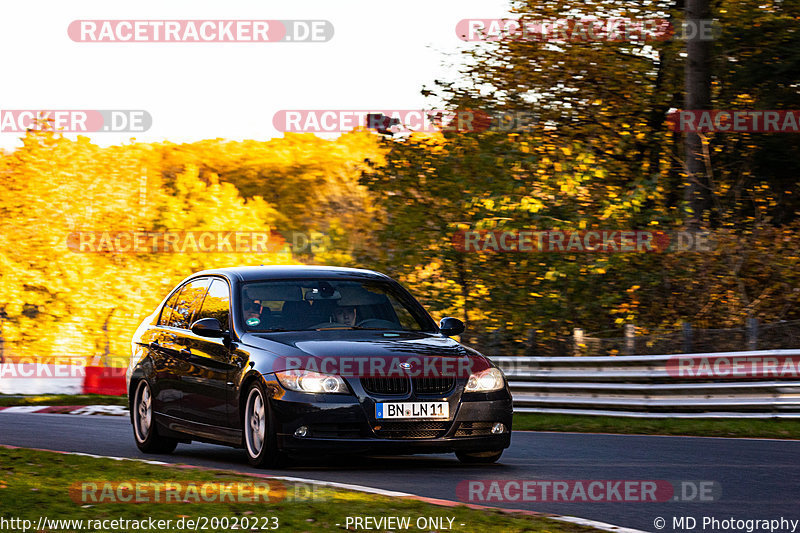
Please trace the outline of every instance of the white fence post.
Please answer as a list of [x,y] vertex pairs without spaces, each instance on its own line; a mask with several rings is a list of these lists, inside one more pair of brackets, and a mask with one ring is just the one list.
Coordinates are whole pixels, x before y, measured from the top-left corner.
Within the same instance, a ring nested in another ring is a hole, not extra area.
[[582,355],[582,349],[584,345],[584,333],[583,329],[579,328],[574,328],[573,334],[574,340],[574,348],[573,355],[577,357]]
[[625,324],[624,327],[625,347],[624,350],[625,355],[633,355],[635,351],[635,329],[636,329],[634,324]]

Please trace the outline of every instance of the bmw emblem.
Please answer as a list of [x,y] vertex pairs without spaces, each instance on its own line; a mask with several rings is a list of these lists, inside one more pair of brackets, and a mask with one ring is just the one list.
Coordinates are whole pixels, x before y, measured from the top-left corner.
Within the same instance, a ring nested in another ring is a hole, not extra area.
[[402,362],[404,363],[399,363],[400,368],[407,370],[410,369],[412,365],[410,363]]

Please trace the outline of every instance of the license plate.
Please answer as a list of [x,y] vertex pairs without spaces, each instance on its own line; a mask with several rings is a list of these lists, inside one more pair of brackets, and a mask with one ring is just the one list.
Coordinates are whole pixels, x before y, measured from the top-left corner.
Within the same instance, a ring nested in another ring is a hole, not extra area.
[[428,418],[445,419],[449,418],[449,406],[448,402],[393,402],[389,403],[376,403],[376,419],[411,419]]

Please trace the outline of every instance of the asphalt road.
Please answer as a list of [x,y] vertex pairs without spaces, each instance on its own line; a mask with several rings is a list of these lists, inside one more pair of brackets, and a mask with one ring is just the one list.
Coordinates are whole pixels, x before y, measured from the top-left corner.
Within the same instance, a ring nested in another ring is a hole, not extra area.
[[452,455],[389,457],[321,458],[307,459],[281,471],[261,471],[250,468],[242,450],[202,444],[180,445],[173,455],[147,457],[136,448],[127,418],[119,417],[0,413],[0,444],[136,458],[143,458],[236,470],[244,472],[253,471],[355,484],[457,501],[456,486],[463,480],[513,479],[518,480],[654,480],[715,482],[721,493],[716,501],[641,503],[529,502],[489,503],[496,506],[516,508],[580,517],[647,531],[659,531],[653,524],[657,517],[665,518],[666,526],[662,531],[673,531],[673,517],[690,516],[697,520],[697,531],[722,531],[722,527],[702,526],[703,517],[722,519],[800,519],[800,442],[790,441],[528,432],[516,432],[500,463],[486,466],[461,465]]

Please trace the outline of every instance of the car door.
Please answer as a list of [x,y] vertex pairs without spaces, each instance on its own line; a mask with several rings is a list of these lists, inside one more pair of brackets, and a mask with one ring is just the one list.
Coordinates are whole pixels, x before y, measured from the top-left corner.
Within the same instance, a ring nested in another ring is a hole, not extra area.
[[210,283],[210,277],[192,279],[181,288],[171,308],[170,316],[162,330],[159,340],[159,351],[161,352],[163,380],[161,394],[168,400],[164,414],[177,418],[186,418],[182,403],[182,399],[186,391],[187,384],[186,377],[189,365],[188,360],[190,352],[187,346],[186,337],[193,316],[201,304]]
[[143,339],[147,344],[148,354],[152,362],[153,370],[153,380],[151,384],[154,401],[153,407],[155,412],[175,417],[180,416],[180,385],[176,366],[178,362],[173,355],[175,344],[177,337],[169,326],[171,314],[183,288],[183,285],[175,290],[162,308],[157,324],[151,329]]
[[[188,330],[183,336],[186,370],[181,377],[185,382],[182,400],[182,410],[187,420],[200,424],[219,427],[234,427],[229,419],[231,414],[228,409],[229,397],[232,393],[230,384],[231,373],[236,369],[231,363],[230,351],[224,339],[201,337]],[[224,279],[214,278],[202,303],[192,319],[193,322],[205,318],[217,318],[225,331],[230,331],[230,288]]]

